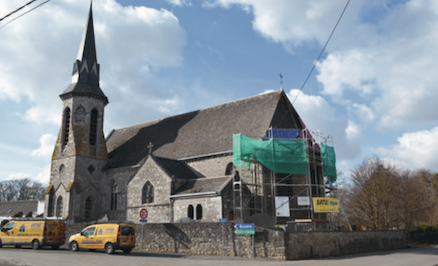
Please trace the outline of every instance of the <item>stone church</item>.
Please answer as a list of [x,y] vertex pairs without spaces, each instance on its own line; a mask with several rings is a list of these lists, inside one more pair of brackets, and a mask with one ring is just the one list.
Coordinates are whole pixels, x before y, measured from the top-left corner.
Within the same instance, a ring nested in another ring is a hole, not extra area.
[[[254,163],[249,167],[236,167],[233,163],[233,134],[242,134],[257,140],[264,140],[271,128],[305,130],[305,126],[284,92],[280,90],[204,109],[114,130],[104,137],[103,127],[105,108],[109,101],[99,86],[100,67],[97,61],[91,4],[83,37],[73,69],[71,83],[60,95],[63,105],[61,126],[52,157],[50,183],[45,195],[45,216],[62,218],[70,222],[92,221],[106,217],[111,220],[140,222],[139,211],[144,208],[148,211],[147,222],[214,221],[225,218],[229,220],[247,220],[258,215],[274,218],[277,223],[299,218],[312,218],[325,219],[324,215],[311,213],[311,206],[298,206],[296,196],[324,196],[326,192],[321,165],[309,166],[309,176],[290,175],[275,173],[259,163]],[[290,216],[277,219],[274,198],[279,195],[289,197]],[[317,150],[313,161],[320,161],[320,155]],[[286,187],[275,186],[285,180]]]

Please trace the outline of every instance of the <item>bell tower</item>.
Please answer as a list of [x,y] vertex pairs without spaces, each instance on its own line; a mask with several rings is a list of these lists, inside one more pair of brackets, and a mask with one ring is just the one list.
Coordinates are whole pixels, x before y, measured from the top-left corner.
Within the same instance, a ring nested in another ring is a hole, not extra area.
[[101,170],[107,162],[108,157],[103,130],[104,110],[109,101],[100,88],[99,83],[100,66],[97,61],[92,10],[92,2],[90,6],[87,22],[77,57],[74,63],[71,82],[60,96],[63,103],[61,127],[52,157],[50,184],[46,192],[45,201],[45,216],[63,218],[73,221],[80,221],[96,219],[99,214],[96,209],[99,204],[99,183],[103,177]]

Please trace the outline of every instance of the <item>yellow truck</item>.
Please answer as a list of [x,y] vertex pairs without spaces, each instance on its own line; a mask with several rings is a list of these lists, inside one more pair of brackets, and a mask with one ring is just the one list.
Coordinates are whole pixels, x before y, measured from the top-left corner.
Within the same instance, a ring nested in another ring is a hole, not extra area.
[[14,245],[18,248],[24,245],[31,245],[33,249],[38,249],[44,246],[51,246],[54,250],[65,243],[65,231],[66,229],[65,222],[60,220],[50,220],[43,219],[39,220],[11,220],[0,229],[0,248],[4,245]]
[[111,254],[119,249],[128,254],[135,246],[135,229],[133,224],[123,223],[104,223],[102,224],[94,224],[84,228],[81,232],[71,236],[69,240],[69,248],[73,251],[77,251],[80,249],[90,249],[88,250],[104,249],[106,253]]

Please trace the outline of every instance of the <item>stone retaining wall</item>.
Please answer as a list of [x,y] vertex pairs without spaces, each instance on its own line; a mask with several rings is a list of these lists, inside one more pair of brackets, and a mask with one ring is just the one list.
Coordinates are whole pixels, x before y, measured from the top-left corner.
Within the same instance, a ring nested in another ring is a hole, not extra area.
[[[404,231],[377,231],[355,232],[287,232],[261,228],[257,227],[253,242],[253,237],[245,235],[235,235],[234,223],[151,223],[142,225],[136,223],[136,252],[173,253],[199,255],[205,255],[254,257],[261,257],[285,260],[291,260],[317,258],[383,250],[399,249],[407,247]],[[81,231],[88,224],[67,224],[66,241],[73,234]],[[67,248],[67,243],[63,246]]]

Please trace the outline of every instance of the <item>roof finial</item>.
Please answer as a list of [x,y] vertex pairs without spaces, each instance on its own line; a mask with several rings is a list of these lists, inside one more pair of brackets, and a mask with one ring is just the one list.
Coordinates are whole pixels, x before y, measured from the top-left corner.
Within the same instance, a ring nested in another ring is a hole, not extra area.
[[283,90],[283,76],[280,72],[279,76],[280,78],[280,88],[282,92]]

